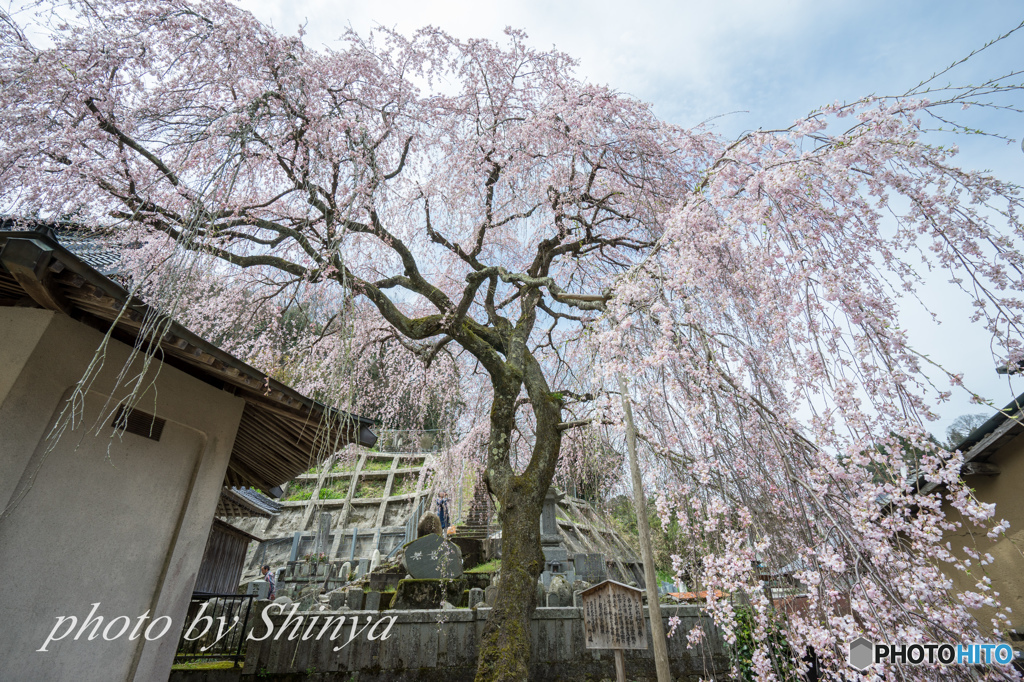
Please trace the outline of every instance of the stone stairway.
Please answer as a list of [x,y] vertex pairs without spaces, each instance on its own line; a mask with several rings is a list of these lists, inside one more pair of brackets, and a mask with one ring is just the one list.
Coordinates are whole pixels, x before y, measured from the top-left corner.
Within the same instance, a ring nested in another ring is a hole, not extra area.
[[477,539],[485,539],[489,536],[490,522],[494,512],[494,506],[485,482],[481,479],[477,480],[474,489],[474,495],[471,501],[465,525],[458,528],[456,536],[460,538]]

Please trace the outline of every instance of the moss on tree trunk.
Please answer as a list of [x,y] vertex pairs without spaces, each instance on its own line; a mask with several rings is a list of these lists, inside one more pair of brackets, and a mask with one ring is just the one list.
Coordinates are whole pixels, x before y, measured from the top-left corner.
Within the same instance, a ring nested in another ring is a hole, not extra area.
[[534,495],[528,494],[519,499],[501,500],[502,564],[498,597],[484,630],[480,645],[477,682],[527,680],[530,657],[530,620],[536,605],[536,583],[543,567],[543,556],[540,545],[539,518],[542,504],[534,502]]
[[514,421],[515,402],[519,392],[519,382],[495,382],[495,395],[491,413],[491,428],[486,481],[500,503],[499,518],[502,530],[502,561],[498,597],[484,630],[480,645],[476,682],[523,682],[529,679],[531,653],[530,623],[536,604],[536,584],[543,567],[544,560],[540,542],[540,519],[543,501],[553,477],[561,442],[560,420],[562,404],[560,397],[551,393],[538,363],[529,353],[522,355],[523,375],[517,378],[525,385],[536,420],[536,438],[528,466],[519,474],[511,466],[509,442]]

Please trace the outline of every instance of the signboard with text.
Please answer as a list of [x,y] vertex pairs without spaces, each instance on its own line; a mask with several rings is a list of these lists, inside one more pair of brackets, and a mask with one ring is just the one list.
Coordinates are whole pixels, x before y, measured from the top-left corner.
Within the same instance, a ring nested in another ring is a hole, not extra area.
[[607,580],[582,592],[581,596],[584,619],[584,636],[587,649],[644,649],[648,648],[642,597],[643,591],[615,581]]

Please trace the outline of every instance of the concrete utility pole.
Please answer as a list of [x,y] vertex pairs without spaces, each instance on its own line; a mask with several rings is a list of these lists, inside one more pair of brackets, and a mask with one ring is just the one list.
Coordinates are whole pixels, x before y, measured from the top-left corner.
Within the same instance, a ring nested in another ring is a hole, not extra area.
[[627,447],[633,486],[634,507],[637,515],[638,531],[646,585],[655,663],[658,682],[672,682],[664,626],[661,615],[655,566],[650,540],[650,531],[646,511],[646,504],[636,452],[636,433],[627,384],[621,373],[617,373],[617,377],[625,416]]

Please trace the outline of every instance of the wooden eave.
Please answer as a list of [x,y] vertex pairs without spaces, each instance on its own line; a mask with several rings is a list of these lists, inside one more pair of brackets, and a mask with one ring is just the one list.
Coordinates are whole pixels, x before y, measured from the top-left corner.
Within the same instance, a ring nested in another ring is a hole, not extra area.
[[173,321],[160,339],[147,338],[142,331],[144,321],[159,313],[64,248],[46,231],[0,231],[0,306],[31,306],[58,311],[151,355],[157,359],[211,385],[243,398],[245,404],[224,483],[228,486],[251,486],[267,491],[306,471],[321,452],[333,452],[353,441],[371,448],[376,439],[373,420],[328,408],[250,366]]
[[251,541],[261,542],[265,539],[242,530],[216,517],[213,520],[213,528],[216,528],[227,534],[234,535],[245,538]]

